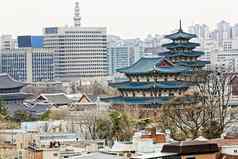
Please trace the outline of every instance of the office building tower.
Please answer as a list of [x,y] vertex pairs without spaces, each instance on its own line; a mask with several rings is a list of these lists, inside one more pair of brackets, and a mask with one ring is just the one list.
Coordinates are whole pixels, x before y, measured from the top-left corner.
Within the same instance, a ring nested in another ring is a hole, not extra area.
[[231,27],[229,23],[223,20],[224,21],[219,22],[217,25],[218,36],[219,46],[222,46],[224,40],[228,40],[232,38],[232,31]]
[[10,50],[16,48],[16,39],[13,38],[12,35],[2,35],[1,38],[1,50]]
[[109,59],[109,75],[115,75],[113,74],[117,73],[117,69],[124,67],[128,67],[130,64],[129,58],[129,54],[130,48],[128,47],[111,47],[113,48],[109,48],[109,53],[108,51]]
[[73,27],[49,27],[44,29],[44,48],[54,49],[56,53],[55,56],[55,77],[61,81],[66,80],[70,81],[74,80],[89,79],[96,78],[100,78],[104,77],[108,75],[108,66],[107,43],[107,31],[105,27],[81,27],[79,14],[78,3],[76,3],[75,14],[74,18],[75,26]]
[[217,50],[217,51],[211,53],[211,62],[210,66],[213,70],[226,71],[224,72],[234,73],[238,71],[238,50],[234,50],[224,51],[226,50],[221,51]]
[[209,32],[209,28],[208,26],[204,24],[200,25],[201,24],[196,24],[189,27],[189,32],[197,35],[197,38],[202,39],[208,39]]
[[223,43],[223,51],[225,51],[238,50],[238,39],[231,39],[229,40],[224,40]]
[[48,81],[54,80],[54,51],[50,49],[40,48],[17,48],[19,49],[6,50],[2,50],[0,54],[1,70],[3,73],[7,73],[15,79],[21,81],[27,82]]
[[235,24],[232,28],[232,39],[238,39],[238,24]]

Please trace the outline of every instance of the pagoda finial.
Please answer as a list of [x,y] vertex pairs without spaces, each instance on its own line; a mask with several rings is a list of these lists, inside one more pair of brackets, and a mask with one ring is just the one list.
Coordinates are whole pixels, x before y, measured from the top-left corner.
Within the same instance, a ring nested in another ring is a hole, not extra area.
[[179,25],[179,31],[182,31],[182,23],[180,18]]

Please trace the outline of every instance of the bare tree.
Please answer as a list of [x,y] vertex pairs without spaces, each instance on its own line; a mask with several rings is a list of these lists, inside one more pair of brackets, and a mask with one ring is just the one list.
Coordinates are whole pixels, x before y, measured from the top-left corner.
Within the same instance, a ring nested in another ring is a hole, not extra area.
[[[196,94],[193,95],[190,95],[177,97],[173,99],[168,103],[162,107],[162,113],[163,119],[166,122],[170,121],[170,124],[174,124],[174,128],[175,126],[179,131],[183,132],[183,136],[187,138],[193,138],[193,139],[198,137],[203,126],[207,123],[208,119],[206,110],[200,102],[199,103],[200,99],[198,95]],[[170,126],[172,125],[167,125]]]
[[[196,74],[199,76],[204,78],[204,81],[197,84],[194,88],[195,91],[198,92],[200,97],[201,97],[201,101],[205,108],[206,108],[209,119],[208,123],[206,126],[207,132],[208,137],[218,137],[222,134],[225,127],[230,121],[229,118],[230,114],[228,110],[229,110],[229,103],[231,99],[231,81],[234,76],[233,74],[229,74],[225,72],[223,72],[211,71],[208,76],[205,76],[201,74]],[[211,135],[214,133],[214,127],[216,127],[217,134],[218,136]]]

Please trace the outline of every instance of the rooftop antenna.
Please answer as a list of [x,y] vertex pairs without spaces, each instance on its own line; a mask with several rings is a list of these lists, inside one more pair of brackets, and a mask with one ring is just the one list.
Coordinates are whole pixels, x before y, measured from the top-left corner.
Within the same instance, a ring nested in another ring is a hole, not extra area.
[[74,26],[76,27],[80,27],[81,23],[81,18],[80,13],[79,2],[77,2],[75,3],[74,14],[74,19],[73,17],[74,21]]

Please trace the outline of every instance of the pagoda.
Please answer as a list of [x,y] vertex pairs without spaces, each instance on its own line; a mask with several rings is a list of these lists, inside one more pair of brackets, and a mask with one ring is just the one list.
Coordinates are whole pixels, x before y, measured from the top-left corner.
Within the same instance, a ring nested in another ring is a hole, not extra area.
[[162,45],[162,47],[166,48],[168,51],[160,53],[160,56],[156,58],[142,58],[132,65],[128,67],[118,69],[117,71],[121,73],[125,74],[128,80],[121,82],[109,83],[110,86],[117,89],[119,93],[119,96],[103,98],[101,99],[112,104],[112,108],[118,110],[127,111],[139,117],[157,117],[159,114],[159,110],[162,105],[167,103],[168,101],[177,96],[183,96],[186,92],[193,84],[191,77],[195,69],[199,70],[203,68],[209,61],[200,61],[198,58],[205,52],[193,50],[200,44],[191,42],[189,41],[193,38],[196,38],[196,35],[184,32],[181,26],[181,21],[180,24],[180,28],[176,33],[165,36],[165,38],[170,39],[172,42]]

